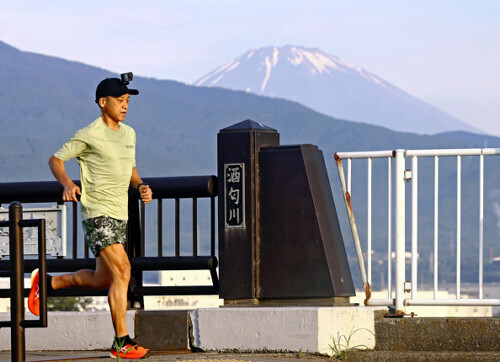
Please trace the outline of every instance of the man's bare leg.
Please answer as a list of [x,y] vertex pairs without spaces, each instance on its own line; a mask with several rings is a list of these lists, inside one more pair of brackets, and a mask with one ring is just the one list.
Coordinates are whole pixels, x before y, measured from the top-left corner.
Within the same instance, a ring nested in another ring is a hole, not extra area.
[[[55,276],[52,277],[52,285],[53,289],[70,288],[93,289],[97,289],[108,290],[112,281],[111,275],[104,264],[97,257],[96,267],[96,271],[88,269],[79,270],[73,273]],[[99,268],[99,264],[103,264],[101,268]],[[101,274],[97,271],[101,269]]]
[[122,244],[114,244],[102,250],[96,260],[96,271],[85,269],[73,273],[52,277],[52,285],[54,289],[66,288],[71,287],[75,288],[94,289],[109,289],[108,297],[114,329],[117,337],[125,336],[128,334],[126,326],[127,292],[130,279],[130,262]]
[[131,275],[131,268],[129,260],[124,248],[122,244],[114,244],[100,251],[100,257],[108,269],[112,277],[112,282],[109,289],[108,297],[113,323],[115,329],[116,337],[126,336],[128,334],[126,324],[127,296],[128,287]]

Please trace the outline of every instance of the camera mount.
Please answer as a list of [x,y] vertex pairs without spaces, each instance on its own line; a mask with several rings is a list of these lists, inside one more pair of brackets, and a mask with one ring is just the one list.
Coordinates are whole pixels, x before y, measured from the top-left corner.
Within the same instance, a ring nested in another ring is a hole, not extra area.
[[121,80],[122,82],[125,86],[129,84],[133,79],[133,73],[131,72],[127,72],[129,73],[122,73],[121,76]]

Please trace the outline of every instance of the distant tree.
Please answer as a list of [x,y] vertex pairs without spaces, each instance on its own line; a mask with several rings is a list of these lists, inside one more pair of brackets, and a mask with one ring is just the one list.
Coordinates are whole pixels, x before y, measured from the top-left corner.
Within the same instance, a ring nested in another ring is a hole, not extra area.
[[76,297],[49,297],[47,300],[47,306],[49,311],[80,311],[85,310],[88,305],[92,303],[92,298]]

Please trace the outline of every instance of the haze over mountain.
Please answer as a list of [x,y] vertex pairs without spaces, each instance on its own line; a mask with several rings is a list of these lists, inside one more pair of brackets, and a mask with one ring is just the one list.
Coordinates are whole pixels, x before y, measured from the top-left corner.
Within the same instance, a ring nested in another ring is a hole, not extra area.
[[[217,133],[222,129],[244,120],[251,119],[276,129],[280,134],[281,144],[315,144],[323,151],[337,208],[342,222],[344,238],[348,240],[349,230],[346,224],[345,211],[333,155],[338,151],[354,151],[435,148],[463,148],[484,146],[484,137],[467,133],[450,133],[442,136],[430,136],[399,132],[368,124],[336,119],[312,110],[298,103],[219,88],[196,87],[172,81],[146,78],[135,75],[131,86],[140,90],[140,95],[132,97],[126,123],[134,127],[137,135],[137,165],[143,177],[216,174],[217,157],[216,148]],[[90,123],[100,115],[94,100],[96,86],[103,78],[119,76],[112,72],[73,61],[21,51],[0,41],[0,182],[53,180],[47,164],[49,157],[78,129]],[[494,167],[497,158],[488,160],[489,169],[485,179],[485,249],[494,248],[494,255],[499,255],[498,234],[500,195],[500,167]],[[373,242],[375,252],[383,250],[386,244],[385,199],[387,173],[377,167],[381,164],[374,160],[374,193]],[[465,224],[476,220],[474,207],[463,208],[463,240],[467,240],[462,251],[465,258],[477,259],[471,250],[477,235],[476,228]],[[353,180],[353,205],[359,225],[366,225],[366,206],[363,202],[366,189],[365,179],[362,175]],[[432,219],[432,195],[428,192],[421,192],[421,240],[432,240]],[[462,168],[464,190],[477,190],[478,164],[469,158],[464,158]],[[439,278],[453,280],[454,253],[449,251],[447,243],[441,243],[439,256],[444,256]],[[441,210],[454,210],[454,180],[449,180],[439,193]],[[439,229],[442,239],[447,240],[453,231],[454,212],[443,212],[439,220],[449,227]],[[422,160],[420,185],[427,191],[432,180],[433,167],[425,168]],[[421,242],[419,251],[424,259],[421,270],[428,270],[427,259],[433,247],[431,243]],[[463,205],[477,205],[477,194],[470,191],[463,195]],[[77,164],[72,160],[66,164],[71,177],[77,179],[79,175]],[[456,165],[443,160],[441,170],[453,169]],[[487,144],[499,144],[500,139],[490,137]],[[353,163],[353,174],[364,168]],[[356,274],[357,268],[354,264],[350,269]],[[366,240],[361,231],[361,240]],[[351,241],[346,241],[348,249]]]
[[480,133],[484,132],[449,115],[431,105],[416,98],[377,76],[361,68],[320,50],[288,45],[283,47],[260,47],[252,49],[202,77],[193,83],[197,86],[220,87],[254,93],[260,95],[275,97],[296,101],[318,111],[336,118],[358,121],[383,126],[394,130],[424,134],[435,134],[440,132],[461,130]]

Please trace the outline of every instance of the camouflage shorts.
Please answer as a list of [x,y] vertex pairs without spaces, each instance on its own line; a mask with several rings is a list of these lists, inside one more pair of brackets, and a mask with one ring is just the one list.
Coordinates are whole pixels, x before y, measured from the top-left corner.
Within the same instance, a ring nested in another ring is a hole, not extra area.
[[101,250],[113,244],[118,243],[125,245],[126,239],[126,232],[127,220],[119,220],[106,216],[101,216],[99,217],[82,220],[82,224],[83,228],[85,241],[95,256],[98,257]]

